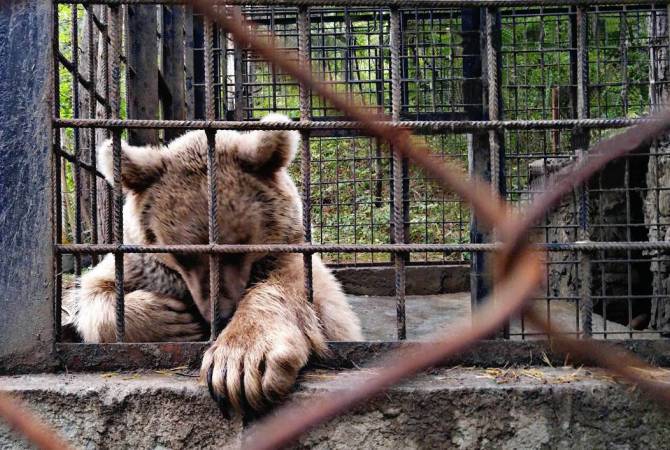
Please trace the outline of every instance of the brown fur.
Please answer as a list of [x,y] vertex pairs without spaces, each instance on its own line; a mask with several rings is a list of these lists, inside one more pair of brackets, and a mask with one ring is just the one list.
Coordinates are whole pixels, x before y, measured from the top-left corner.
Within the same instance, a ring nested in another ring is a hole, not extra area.
[[[222,288],[216,294],[221,312],[236,310],[229,323],[203,357],[202,374],[213,364],[213,387],[237,408],[248,406],[259,410],[288,391],[312,352],[324,353],[327,340],[360,340],[360,324],[348,304],[337,281],[317,256],[313,257],[314,305],[308,304],[305,297],[302,257],[296,254],[221,255]],[[230,244],[303,243],[302,213],[298,193],[286,170],[297,150],[299,133],[289,131],[259,131],[243,134],[221,130],[216,135],[216,156],[218,164],[218,224],[221,231],[221,242]],[[124,238],[127,243],[150,244],[204,244],[208,242],[207,146],[205,132],[189,132],[162,149],[122,145],[122,181],[126,196],[124,211]],[[126,333],[127,341],[180,340],[197,340],[205,337],[209,318],[209,259],[207,255],[149,254],[129,254],[124,257]],[[64,302],[67,319],[87,342],[115,341],[114,310],[114,258],[109,254],[102,262],[82,277],[77,288],[69,292]],[[112,183],[111,145],[106,141],[97,152],[101,170]],[[266,120],[289,120],[282,116],[272,115]]]

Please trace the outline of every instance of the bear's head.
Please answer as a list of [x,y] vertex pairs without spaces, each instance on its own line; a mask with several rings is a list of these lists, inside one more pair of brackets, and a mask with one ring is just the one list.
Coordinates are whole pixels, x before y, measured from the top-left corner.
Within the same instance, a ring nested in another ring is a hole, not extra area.
[[[215,154],[217,163],[217,218],[221,244],[299,244],[304,240],[300,197],[286,169],[295,156],[299,143],[299,132],[278,130],[241,133],[230,131],[217,131],[215,138]],[[121,179],[126,198],[124,209],[124,238],[126,243],[171,245],[176,244],[208,244],[209,193],[207,171],[208,147],[205,131],[194,131],[183,135],[164,147],[136,147],[122,142]],[[165,265],[181,274],[203,316],[209,318],[209,256],[205,254],[155,254]],[[218,297],[223,311],[228,310],[238,300],[249,281],[253,266],[267,255],[261,254],[224,254],[220,256],[222,280]],[[99,169],[109,182],[113,183],[112,144],[108,141],[98,148]],[[266,121],[289,121],[285,116],[273,114],[262,119]]]

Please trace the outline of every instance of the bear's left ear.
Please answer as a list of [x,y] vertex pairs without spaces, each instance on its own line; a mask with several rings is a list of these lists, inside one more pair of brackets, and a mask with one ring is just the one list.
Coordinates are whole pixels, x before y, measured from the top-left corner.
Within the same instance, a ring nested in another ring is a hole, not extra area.
[[[145,190],[160,178],[164,170],[164,165],[161,153],[158,148],[148,146],[144,147],[132,146],[123,141],[121,143],[121,180],[123,188],[138,192]],[[97,153],[98,169],[104,176],[110,185],[114,186],[113,169],[113,155],[112,140],[107,138],[97,149]]]
[[[238,157],[247,170],[257,172],[269,174],[288,166],[294,158],[297,152],[300,140],[300,133],[294,130],[258,130],[247,134],[240,141],[238,151]],[[264,122],[291,122],[288,117],[278,114],[271,114],[260,120]]]

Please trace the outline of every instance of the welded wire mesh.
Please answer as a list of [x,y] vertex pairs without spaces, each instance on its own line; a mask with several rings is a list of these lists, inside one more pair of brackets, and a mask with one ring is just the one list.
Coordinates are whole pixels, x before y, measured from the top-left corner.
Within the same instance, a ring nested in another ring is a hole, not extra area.
[[[242,6],[240,11],[257,24],[256,33],[276,36],[286,48],[298,50],[302,30],[314,70],[339,92],[356,94],[372,108],[395,114],[421,132],[435,151],[458,161],[470,173],[490,178],[487,130],[473,131],[477,120],[489,127],[491,67],[496,64],[500,105],[496,120],[515,121],[495,126],[500,133],[502,193],[512,202],[522,207],[543,191],[546,177],[580,156],[588,143],[613,134],[629,121],[662,107],[668,91],[668,24],[666,7],[647,5],[501,7],[494,12],[500,25],[487,37],[484,9],[463,4],[450,7],[404,7],[397,10],[399,37],[395,49],[391,38],[392,10],[386,6],[313,6],[307,12],[309,29],[300,30],[298,6]],[[110,123],[100,122],[94,128],[77,119],[146,119],[144,126],[179,133],[166,120],[218,120],[216,128],[254,121],[273,110],[301,118],[299,84],[215,26],[209,35],[204,17],[181,5],[96,5],[57,3],[58,35],[54,47],[58,106],[55,133],[59,175],[54,180],[58,197],[54,216],[58,223],[57,300],[61,300],[62,271],[72,244],[118,243],[121,194],[89,174],[96,171],[94,146],[107,136],[132,137],[132,123],[121,121],[105,132]],[[397,257],[371,246],[396,243],[394,229],[402,226],[406,247],[398,276],[404,284],[405,265],[468,264],[480,276],[471,293],[476,304],[487,290],[486,269],[481,259],[486,247],[466,247],[469,243],[492,242],[493,236],[483,236],[466,203],[412,168],[395,167],[385,145],[350,126],[326,123],[342,120],[341,113],[315,95],[307,94],[302,119],[310,119],[312,130],[305,136],[309,151],[308,177],[300,155],[290,170],[301,190],[307,181],[310,193],[304,200],[311,225],[311,242],[334,246],[321,254],[332,265],[391,265]],[[570,250],[572,242],[663,242],[668,226],[667,142],[662,142],[608,166],[605,171],[567,199],[534,228],[540,242],[569,245],[549,253],[546,287],[536,298],[548,318],[554,312],[568,311],[574,334],[611,338],[657,337],[670,326],[663,319],[668,296],[665,286],[668,258],[662,250],[623,249]],[[157,63],[132,59],[139,34],[129,16],[142,13],[156,16]],[[72,271],[77,274],[98,260],[78,248]],[[155,95],[138,95],[137,84],[149,70],[156,84]],[[521,318],[510,326],[509,337],[526,339],[534,336]],[[172,39],[181,43],[182,55],[175,61],[164,58]],[[155,114],[144,115],[132,105],[155,102]],[[174,36],[165,32],[174,13],[181,13]],[[184,70],[180,79],[166,73],[171,63]],[[183,102],[183,113],[177,115],[165,105]],[[488,60],[487,50],[497,50],[498,60]],[[395,183],[400,183],[401,201],[396,200]],[[204,129],[212,125],[203,122],[189,126]],[[394,218],[394,207],[401,207],[401,219]],[[590,118],[611,120],[607,122],[582,122]],[[207,114],[208,98],[212,98],[212,115]],[[170,139],[163,130],[156,140]],[[402,304],[405,294],[401,289],[397,301]],[[420,244],[443,245],[431,249]]]

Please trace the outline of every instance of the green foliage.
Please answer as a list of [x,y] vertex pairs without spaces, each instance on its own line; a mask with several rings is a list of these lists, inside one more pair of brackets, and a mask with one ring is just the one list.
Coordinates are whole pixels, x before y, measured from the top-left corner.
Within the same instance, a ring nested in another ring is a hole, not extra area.
[[[391,163],[388,150],[379,147],[375,139],[348,136],[333,138],[311,137],[311,151],[313,240],[318,243],[369,244],[389,243],[391,231]],[[501,43],[503,118],[533,120],[575,117],[571,96],[575,89],[572,61],[575,50],[571,43],[569,14],[560,13],[541,16],[504,14],[502,18]],[[634,117],[645,114],[649,107],[650,38],[647,12],[589,12],[588,38],[589,114],[593,117]],[[357,96],[372,107],[389,110],[391,93],[388,12],[349,10],[348,20],[341,20],[342,11],[330,9],[311,22],[313,69],[339,92]],[[463,57],[460,14],[408,15],[403,22],[403,108],[407,115],[423,113],[463,112]],[[450,193],[445,193],[412,167],[410,171],[408,241],[414,243],[461,243],[469,241],[469,209]],[[506,185],[510,201],[523,201],[529,187],[528,163],[545,156],[572,157],[571,131],[544,131],[508,131],[505,135]],[[259,118],[272,111],[281,111],[295,118],[299,117],[299,87],[292,78],[276,71],[264,62],[252,58],[245,66],[246,99],[250,118]],[[467,166],[467,135],[426,136],[427,141],[440,155],[454,159],[465,170]],[[278,13],[273,20],[273,32],[289,48],[297,48],[297,28],[289,13]],[[71,60],[71,5],[58,5],[61,54]],[[61,65],[59,69],[61,117],[72,117],[72,75]],[[389,255],[327,255],[329,260],[369,262],[388,261]],[[313,117],[332,117],[341,114],[315,96],[311,100]],[[413,259],[441,260],[464,256],[412,255]],[[126,117],[125,81],[122,76],[121,117]],[[299,160],[290,168],[295,180],[300,181]],[[66,188],[73,191],[71,168],[67,165]],[[79,18],[86,16],[82,7]]]

